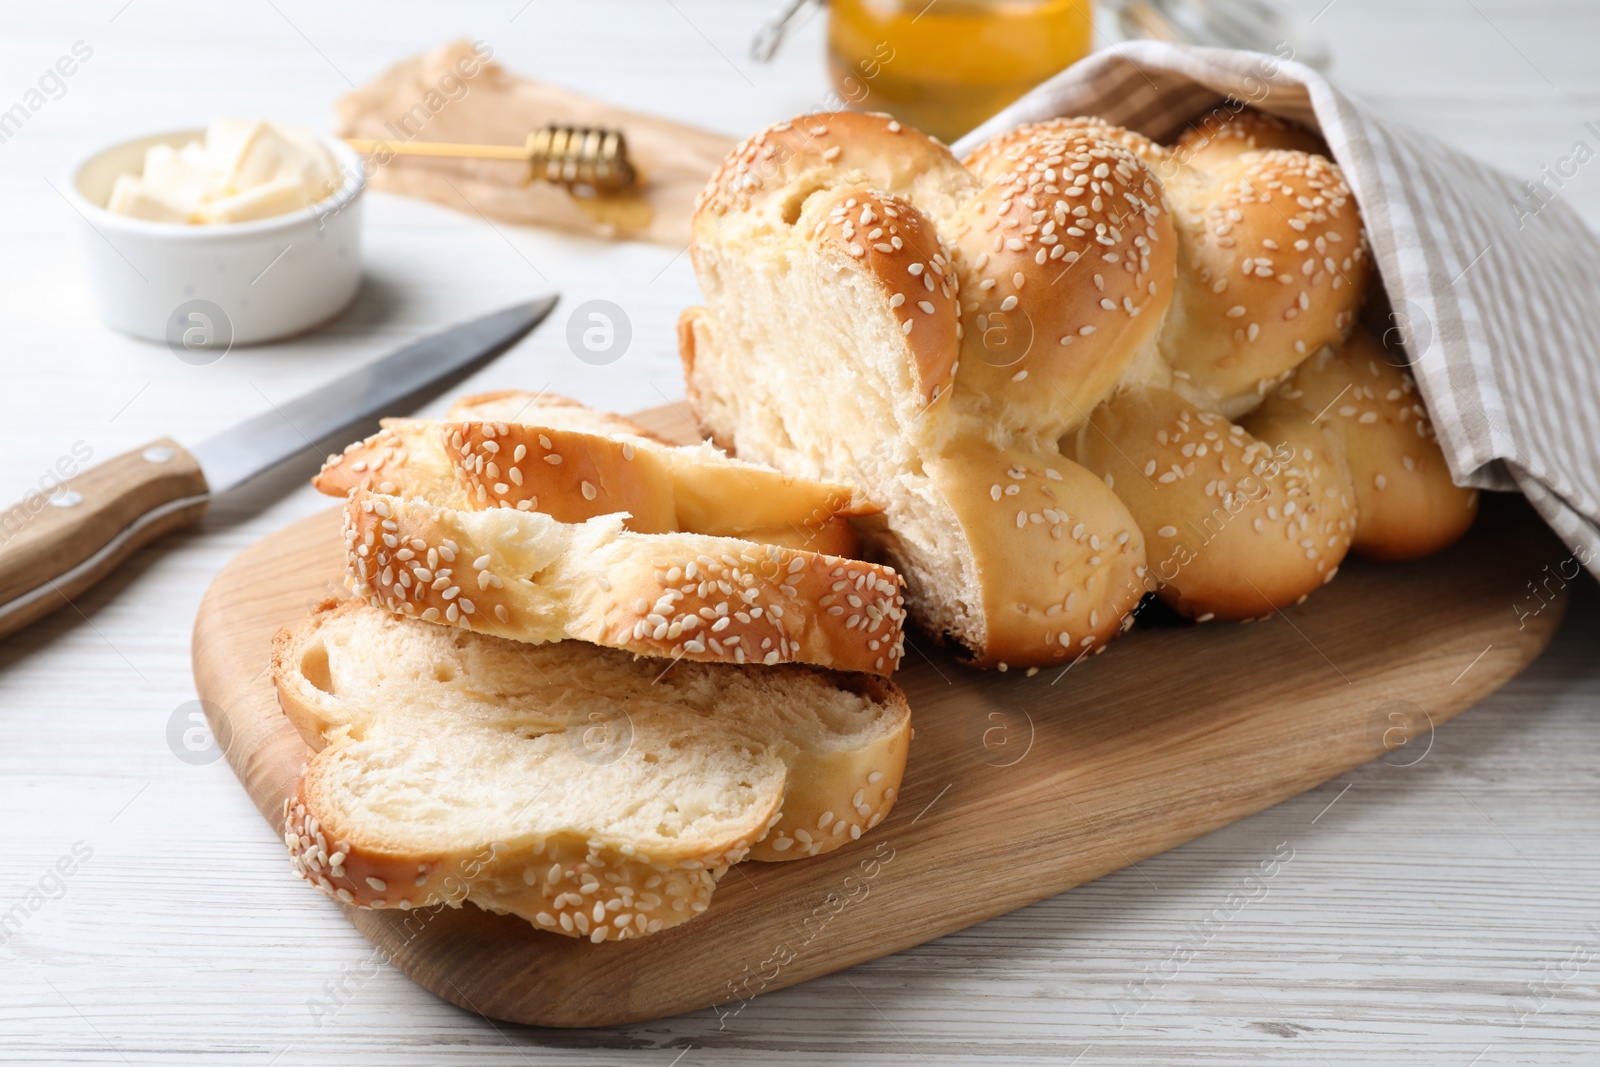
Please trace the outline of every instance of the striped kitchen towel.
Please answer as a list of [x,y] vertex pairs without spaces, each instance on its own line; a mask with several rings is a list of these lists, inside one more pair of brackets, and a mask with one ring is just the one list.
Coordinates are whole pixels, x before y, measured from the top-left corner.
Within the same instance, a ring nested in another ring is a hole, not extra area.
[[1046,82],[955,144],[960,156],[994,134],[1028,121],[1092,114],[1168,143],[1192,121],[1224,121],[1247,104],[1320,131],[1358,199],[1389,306],[1378,326],[1392,345],[1403,344],[1456,482],[1485,489],[1520,490],[1572,551],[1572,559],[1600,578],[1600,240],[1569,207],[1538,187],[1520,181],[1379,113],[1338,89],[1314,69],[1283,56],[1141,41],[1097,53]]

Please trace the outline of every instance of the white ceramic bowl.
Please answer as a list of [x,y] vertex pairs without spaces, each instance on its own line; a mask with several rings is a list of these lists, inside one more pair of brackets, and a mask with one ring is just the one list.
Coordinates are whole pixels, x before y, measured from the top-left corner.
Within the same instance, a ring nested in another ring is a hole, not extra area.
[[81,163],[70,175],[66,194],[80,217],[80,244],[97,312],[108,325],[144,339],[168,342],[180,356],[193,352],[197,363],[218,358],[230,345],[263,342],[305,331],[336,316],[353,298],[361,281],[360,216],[365,177],[361,157],[335,137],[318,138],[333,155],[343,179],[338,191],[307,209],[266,219],[219,225],[186,225],[137,219],[104,210],[118,175],[141,172],[146,148],[161,142],[177,147],[204,138],[205,130],[181,130],[141,137],[98,152]]

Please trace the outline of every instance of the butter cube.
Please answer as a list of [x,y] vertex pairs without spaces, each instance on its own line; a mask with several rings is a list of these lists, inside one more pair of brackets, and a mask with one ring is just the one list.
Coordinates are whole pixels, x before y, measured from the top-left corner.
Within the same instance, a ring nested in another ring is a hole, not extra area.
[[218,148],[212,158],[220,165],[227,193],[236,193],[281,180],[294,180],[318,200],[333,188],[332,177],[333,167],[326,151],[312,139],[294,137],[270,123],[260,122],[248,124],[248,130],[235,122],[213,124],[208,133],[208,145],[215,136]]
[[128,216],[152,221],[182,223],[188,222],[190,214],[188,207],[173,204],[147,187],[139,176],[128,174],[118,176],[107,204],[108,211]]
[[202,205],[200,209],[200,221],[211,224],[249,221],[282,215],[301,210],[310,205],[315,199],[302,183],[292,178],[281,178],[257,185]]
[[144,188],[150,193],[183,213],[185,220],[193,220],[203,202],[212,198],[220,191],[203,147],[197,141],[177,150],[160,143],[147,150],[143,175]]
[[266,124],[260,121],[233,119],[219,119],[212,122],[207,129],[205,141],[205,150],[210,161],[210,168],[219,175],[228,176],[234,174],[239,159],[257,130]]

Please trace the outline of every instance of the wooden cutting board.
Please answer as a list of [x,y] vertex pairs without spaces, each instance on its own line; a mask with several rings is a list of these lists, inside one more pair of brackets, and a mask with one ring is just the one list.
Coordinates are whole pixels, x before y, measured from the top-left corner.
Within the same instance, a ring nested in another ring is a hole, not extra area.
[[[720,1005],[731,1014],[752,997],[925,942],[1087,882],[1292,797],[1375,757],[1407,763],[1426,751],[1429,731],[1506,683],[1536,657],[1553,636],[1567,603],[1562,593],[1535,615],[1528,584],[1567,553],[1520,498],[1494,496],[1466,540],[1438,557],[1399,566],[1349,562],[1333,583],[1290,611],[1257,624],[1144,624],[1068,670],[1000,674],[963,669],[918,638],[896,680],[909,694],[916,733],[898,805],[875,831],[823,858],[780,864],[745,863],[729,871],[705,916],[657,936],[598,945],[534,931],[528,922],[467,907],[416,912],[344,910],[349,920],[401,970],[436,995],[474,1012],[519,1023],[571,1027],[618,1024]],[[195,679],[219,743],[259,809],[274,827],[309,751],[279,710],[266,670],[270,637],[329,595],[343,595],[339,508],[292,525],[241,554],[217,576],[198,612],[193,641]],[[688,426],[665,408],[642,417],[653,428],[687,440]]]

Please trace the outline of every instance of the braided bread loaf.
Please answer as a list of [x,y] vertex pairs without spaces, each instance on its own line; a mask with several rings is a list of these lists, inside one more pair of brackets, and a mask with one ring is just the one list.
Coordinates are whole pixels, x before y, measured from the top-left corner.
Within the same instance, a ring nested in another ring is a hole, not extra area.
[[[904,575],[911,616],[979,666],[1046,665],[1096,650],[1128,624],[1141,597],[1152,590],[1192,618],[1266,615],[1328,581],[1354,541],[1375,556],[1407,556],[1443,547],[1471,523],[1473,496],[1452,486],[1410,382],[1395,368],[1369,374],[1360,354],[1343,354],[1370,272],[1358,210],[1336,166],[1315,152],[1311,134],[1247,112],[1226,136],[1188,137],[1171,150],[1093,118],[1023,126],[985,144],[962,165],[942,144],[880,115],[821,114],[778,125],[738,147],[700,197],[689,248],[706,303],[683,313],[678,336],[690,400],[703,430],[732,452],[806,477],[855,484],[881,514],[855,521],[869,544]],[[1332,423],[1309,404],[1337,383],[1366,398],[1361,413]],[[1414,474],[1426,503],[1383,497],[1378,467]]]

